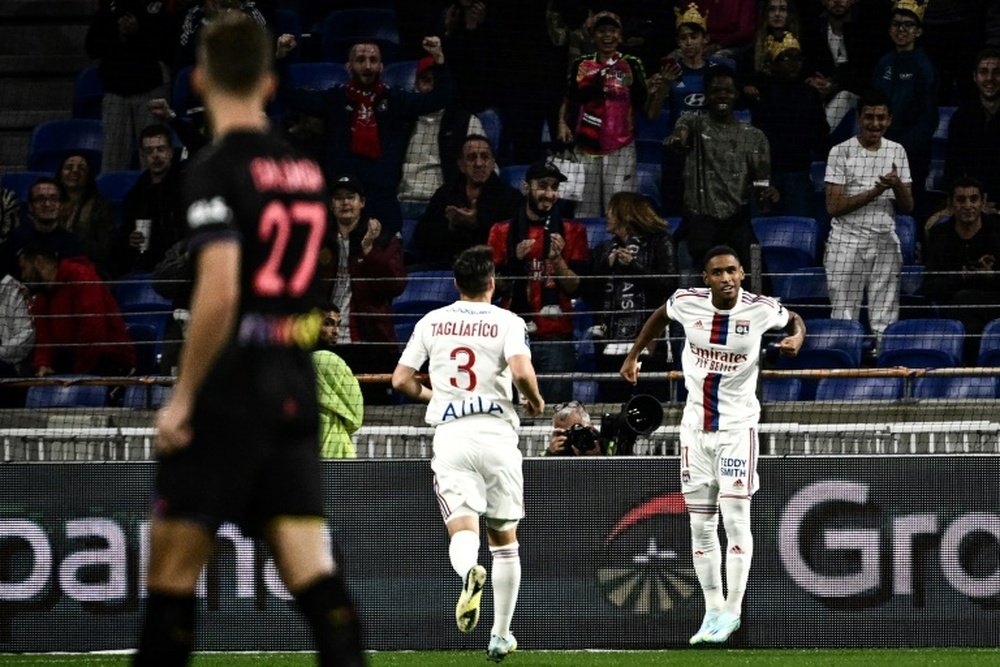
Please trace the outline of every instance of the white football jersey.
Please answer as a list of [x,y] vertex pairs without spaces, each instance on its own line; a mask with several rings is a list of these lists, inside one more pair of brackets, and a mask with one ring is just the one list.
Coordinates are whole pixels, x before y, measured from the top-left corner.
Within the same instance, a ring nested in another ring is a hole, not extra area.
[[506,420],[515,428],[519,426],[519,419],[514,409],[511,375],[507,360],[516,355],[530,355],[524,320],[512,312],[487,303],[458,301],[450,305],[432,311],[418,321],[398,363],[419,370],[429,358],[429,372],[433,395],[426,412],[425,422],[435,425],[472,415],[486,414]]
[[759,418],[760,406],[756,396],[758,362],[763,334],[769,330],[784,327],[789,319],[788,311],[775,299],[740,290],[736,304],[731,310],[719,310],[713,306],[709,288],[676,290],[665,305],[668,317],[684,326],[686,340],[682,355],[682,364],[688,396],[681,423],[689,428],[707,431],[725,430],[756,425]]

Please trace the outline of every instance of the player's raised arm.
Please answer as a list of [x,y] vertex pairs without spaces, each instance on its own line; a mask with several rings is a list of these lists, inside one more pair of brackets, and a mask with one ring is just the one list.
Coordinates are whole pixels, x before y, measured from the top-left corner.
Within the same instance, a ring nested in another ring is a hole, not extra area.
[[529,415],[539,415],[544,411],[545,402],[539,392],[536,375],[530,359],[527,355],[514,355],[508,359],[508,364],[511,370],[512,380],[519,391],[527,400],[527,411]]
[[665,303],[655,310],[646,321],[624,361],[619,373],[634,386],[637,382],[639,369],[638,358],[641,352],[657,337],[664,331],[669,321]]
[[403,364],[397,364],[392,376],[391,382],[394,389],[399,392],[412,399],[424,402],[429,402],[433,394],[432,390],[420,382],[416,376],[417,370]]
[[798,314],[789,310],[789,319],[784,331],[789,334],[778,343],[778,347],[781,353],[787,356],[796,357],[804,341],[806,330],[804,322]]

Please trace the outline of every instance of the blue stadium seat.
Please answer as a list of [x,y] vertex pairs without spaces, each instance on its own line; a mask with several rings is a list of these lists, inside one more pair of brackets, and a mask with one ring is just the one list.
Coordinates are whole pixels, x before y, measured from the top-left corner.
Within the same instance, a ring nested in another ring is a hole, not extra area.
[[136,312],[145,310],[164,311],[172,311],[173,307],[172,302],[158,294],[154,289],[152,275],[147,273],[131,273],[112,283],[112,290],[121,312]]
[[953,115],[957,108],[954,106],[938,106],[939,119],[938,124],[932,137],[932,143],[931,160],[944,160],[950,122]]
[[382,75],[382,82],[393,88],[411,91],[415,89],[415,83],[418,60],[403,60],[385,66]]
[[925,266],[918,264],[912,264],[902,266],[900,281],[900,291],[902,295],[916,295],[920,293],[923,284],[925,272]]
[[400,41],[395,10],[384,8],[357,8],[331,11],[323,21],[321,28],[321,52],[323,60],[340,63],[347,62],[350,47],[362,39],[379,45],[384,63],[395,62],[398,58]]
[[453,272],[444,270],[431,270],[429,271],[414,271],[407,274],[407,282],[404,291],[392,301],[392,312],[399,314],[416,314],[423,315],[435,308],[450,304],[459,298],[459,292],[455,285]]
[[172,387],[160,385],[130,385],[126,387],[123,400],[123,407],[137,409],[157,409],[163,405],[171,395]]
[[965,328],[959,320],[918,318],[894,322],[886,328],[877,360],[878,367],[907,366],[917,368],[952,367],[961,365]]
[[102,116],[102,103],[104,91],[98,65],[91,65],[80,71],[74,82],[72,104],[72,117],[100,120]]
[[524,192],[524,181],[528,165],[509,165],[511,166],[501,167],[499,174],[501,180],[519,191]]
[[38,178],[44,177],[48,178],[52,177],[53,172],[39,171],[11,171],[4,173],[0,180],[0,186],[14,192],[18,199],[23,205],[27,204],[28,197],[31,186]]
[[[784,369],[827,369],[860,368],[865,331],[860,322],[852,320],[810,319],[805,321],[807,334],[802,348],[796,357],[779,356],[778,367]],[[813,379],[803,379],[800,400],[813,400],[817,389],[817,381]]]
[[928,191],[938,193],[947,193],[947,186],[944,176],[944,167],[945,161],[942,159],[931,159],[929,165],[929,171],[925,183],[925,187]]
[[763,248],[776,247],[792,248],[804,251],[812,259],[811,263],[815,263],[817,236],[817,224],[814,218],[795,216],[764,216],[752,218],[752,224],[754,233]]
[[779,297],[785,306],[794,311],[805,319],[828,319],[831,313],[825,269],[821,267],[804,267],[796,270],[787,279],[779,281],[776,286],[775,295]]
[[790,379],[767,379],[763,381],[762,390],[762,398],[764,402],[773,402],[796,401],[800,400],[800,396],[802,389],[802,381],[796,378]]
[[996,319],[988,323],[982,332],[979,349],[977,362],[979,366],[989,367],[1000,366],[1000,319]]
[[903,378],[867,377],[869,378],[826,378],[819,380],[816,395],[816,401],[842,401],[863,402],[897,400],[902,399],[903,383]]
[[182,68],[176,72],[171,92],[171,99],[170,104],[173,111],[179,115],[184,115],[193,109],[202,106],[202,102],[197,94],[192,90],[190,82],[192,66],[188,66]]
[[71,385],[65,386],[46,385],[28,387],[25,404],[25,408],[83,408],[104,407],[106,403],[107,387],[100,385]]
[[650,199],[657,211],[662,211],[661,179],[662,167],[660,163],[647,163],[639,162],[637,165],[637,192],[642,195]]
[[916,263],[916,224],[914,218],[908,215],[897,214],[895,217],[895,230],[899,238],[901,251],[904,265]]
[[997,378],[990,376],[970,376],[940,377],[932,376],[915,379],[913,390],[913,398],[924,399],[943,399],[962,400],[993,399],[997,397]]
[[592,250],[597,247],[600,243],[611,239],[613,235],[606,229],[607,222],[605,217],[585,217],[575,219],[585,226],[588,242],[588,247]]
[[318,62],[309,62],[307,63],[294,63],[289,66],[289,76],[292,88],[308,88],[318,90],[325,90],[334,86],[347,84],[349,78],[349,74],[346,68],[340,63]]
[[502,133],[502,123],[499,114],[495,109],[489,108],[475,114],[483,126],[485,135],[489,141],[495,153],[499,150]]
[[825,192],[825,183],[826,161],[813,161],[811,164],[810,173],[815,192]]
[[67,154],[77,152],[83,154],[87,159],[93,171],[98,174],[101,170],[103,143],[101,123],[99,120],[74,118],[44,122],[34,128],[30,140],[27,159],[27,169],[34,171],[47,171],[50,175],[58,169]]

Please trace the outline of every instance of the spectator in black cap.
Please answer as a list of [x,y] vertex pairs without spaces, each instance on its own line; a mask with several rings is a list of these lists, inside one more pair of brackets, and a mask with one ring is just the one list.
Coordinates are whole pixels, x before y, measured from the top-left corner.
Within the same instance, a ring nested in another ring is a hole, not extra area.
[[[538,373],[568,373],[575,368],[575,345],[573,331],[571,298],[579,290],[580,278],[590,261],[586,231],[582,223],[562,219],[557,203],[559,185],[567,179],[552,162],[543,160],[530,165],[525,176],[527,198],[511,220],[495,224],[490,231],[489,240],[500,281],[498,289],[505,306],[524,317],[532,342],[533,365]],[[572,383],[570,379],[550,380],[539,379],[540,392],[550,401],[566,401],[572,399]]]

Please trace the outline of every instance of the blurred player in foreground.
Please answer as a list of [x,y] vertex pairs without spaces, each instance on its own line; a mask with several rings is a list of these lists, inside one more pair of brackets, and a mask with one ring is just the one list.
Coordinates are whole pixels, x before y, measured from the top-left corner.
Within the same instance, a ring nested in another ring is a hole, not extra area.
[[135,665],[186,665],[194,644],[196,579],[213,550],[215,532],[223,522],[233,522],[269,543],[281,578],[311,626],[322,666],[363,666],[359,622],[325,534],[318,453],[316,381],[309,351],[316,342],[322,318],[314,280],[319,246],[327,227],[325,188],[320,168],[268,133],[263,107],[276,86],[270,63],[274,47],[265,31],[239,13],[222,16],[204,29],[191,82],[206,103],[215,141],[189,168],[184,191],[192,261],[196,269],[187,341],[181,357],[178,382],[171,398],[157,416],[159,463],[152,517],[147,606]]
[[[409,397],[429,403],[424,420],[435,426],[433,466],[435,492],[450,537],[449,558],[454,570],[464,581],[455,613],[459,630],[470,634],[478,623],[480,600],[487,576],[485,568],[478,564],[480,516],[485,516],[491,560],[495,617],[486,656],[497,663],[517,647],[510,626],[519,590],[521,570],[516,529],[524,514],[523,501],[522,456],[518,448],[518,418],[512,400],[511,379],[525,399],[528,415],[540,415],[544,408],[526,340],[526,322],[512,312],[492,305],[495,282],[492,252],[488,246],[474,246],[460,253],[454,264],[455,281],[462,298],[457,302],[429,313],[418,322],[391,378],[394,389]],[[431,389],[421,383],[415,374],[428,359]]]
[[[762,337],[768,330],[784,328],[788,335],[777,344],[782,354],[796,356],[804,340],[805,326],[801,318],[771,298],[746,292],[740,287],[745,275],[734,249],[719,245],[706,252],[702,276],[708,288],[679,289],[648,318],[621,367],[621,375],[634,385],[637,380],[639,354],[662,333],[670,319],[683,325],[686,339],[682,359],[688,396],[681,423],[681,485],[690,517],[694,567],[706,602],[706,613],[698,632],[690,638],[690,643],[724,643],[740,626],[741,610],[753,553],[753,540],[750,527],[750,500],[759,483],[757,472],[759,403],[755,394]],[[723,596],[721,547],[718,535],[718,513],[721,508],[727,541],[726,568],[727,597]]]

